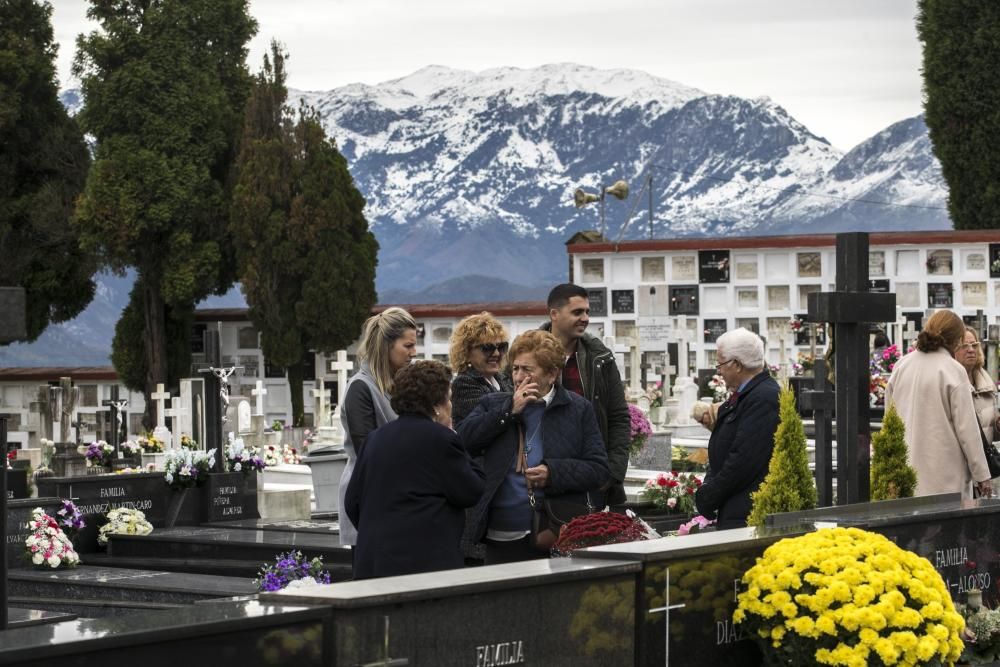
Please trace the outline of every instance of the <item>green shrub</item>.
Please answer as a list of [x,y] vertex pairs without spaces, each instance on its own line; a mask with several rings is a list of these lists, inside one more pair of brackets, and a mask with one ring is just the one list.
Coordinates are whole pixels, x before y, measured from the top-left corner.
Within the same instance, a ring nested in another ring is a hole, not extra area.
[[882,428],[872,436],[871,493],[871,500],[883,500],[913,497],[917,482],[915,470],[908,464],[908,457],[905,439],[905,427],[893,404],[887,407],[882,423]]

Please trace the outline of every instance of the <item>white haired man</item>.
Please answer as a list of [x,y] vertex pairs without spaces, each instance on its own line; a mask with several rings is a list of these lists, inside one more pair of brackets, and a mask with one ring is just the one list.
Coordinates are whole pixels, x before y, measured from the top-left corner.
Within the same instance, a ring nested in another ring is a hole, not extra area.
[[743,527],[752,508],[751,494],[759,488],[767,473],[774,444],[774,435],[779,419],[779,386],[771,376],[764,360],[764,344],[759,336],[743,327],[724,334],[717,339],[717,369],[734,393],[719,408],[714,428],[709,443],[709,467],[704,483],[696,493],[695,499],[698,510],[704,517],[717,519],[719,529]]

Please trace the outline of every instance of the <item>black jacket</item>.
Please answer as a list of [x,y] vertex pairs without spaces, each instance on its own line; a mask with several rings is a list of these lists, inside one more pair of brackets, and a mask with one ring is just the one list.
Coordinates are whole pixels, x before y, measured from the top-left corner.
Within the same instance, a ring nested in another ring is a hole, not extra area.
[[747,383],[734,405],[729,400],[720,406],[708,447],[709,467],[704,483],[697,491],[695,499],[698,510],[706,518],[717,518],[720,528],[743,527],[752,508],[751,493],[758,490],[767,473],[774,445],[774,436],[779,420],[779,387],[766,368]]
[[482,495],[484,484],[484,472],[468,455],[455,432],[423,416],[403,415],[372,432],[356,466],[346,493],[344,510],[358,529],[354,574],[355,579],[400,575],[463,567],[464,561],[460,545],[465,519],[464,509],[475,505]]
[[[576,355],[585,397],[592,404],[606,449],[613,486],[607,493],[608,504],[622,504],[626,500],[623,487],[629,461],[629,446],[631,422],[621,377],[612,352],[595,336],[585,333],[577,345]],[[551,332],[551,322],[542,325],[541,329]]]
[[[476,406],[482,396],[497,391],[481,373],[471,367],[455,375],[452,381],[452,418],[456,427]],[[495,377],[500,387],[499,391],[511,392],[513,388],[510,378],[505,373],[500,373]]]
[[[549,467],[549,481],[544,490],[546,497],[560,496],[585,504],[588,492],[595,492],[606,483],[608,476],[607,458],[592,408],[587,401],[557,385],[555,396],[542,417],[543,463]],[[520,420],[511,418],[512,394],[504,392],[485,395],[474,410],[458,427],[458,432],[467,450],[474,455],[483,455],[486,478],[485,492],[471,514],[468,532],[474,541],[481,541],[487,532],[489,506],[516,457],[519,442]]]

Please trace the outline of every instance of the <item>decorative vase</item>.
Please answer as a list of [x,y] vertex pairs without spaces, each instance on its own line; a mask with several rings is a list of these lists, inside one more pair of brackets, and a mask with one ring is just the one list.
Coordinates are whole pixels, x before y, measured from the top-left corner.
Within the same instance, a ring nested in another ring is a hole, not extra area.
[[659,426],[664,423],[666,412],[665,407],[661,406],[658,406],[649,408],[649,420],[655,425]]
[[175,489],[172,494],[168,505],[164,525],[167,529],[175,526],[185,499],[190,491],[190,487],[186,487],[179,489]]

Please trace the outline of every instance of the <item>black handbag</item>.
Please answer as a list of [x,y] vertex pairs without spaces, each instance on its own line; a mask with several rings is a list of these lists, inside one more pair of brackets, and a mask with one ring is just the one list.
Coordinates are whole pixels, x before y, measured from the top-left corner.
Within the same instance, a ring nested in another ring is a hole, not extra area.
[[536,499],[531,483],[526,476],[527,462],[523,430],[519,430],[518,466],[524,476],[530,504],[533,510],[529,543],[538,551],[549,553],[558,539],[562,527],[576,517],[596,511],[587,493],[587,504],[555,498]]
[[988,466],[991,478],[1000,477],[1000,452],[987,438],[981,426],[979,428],[985,456]]

